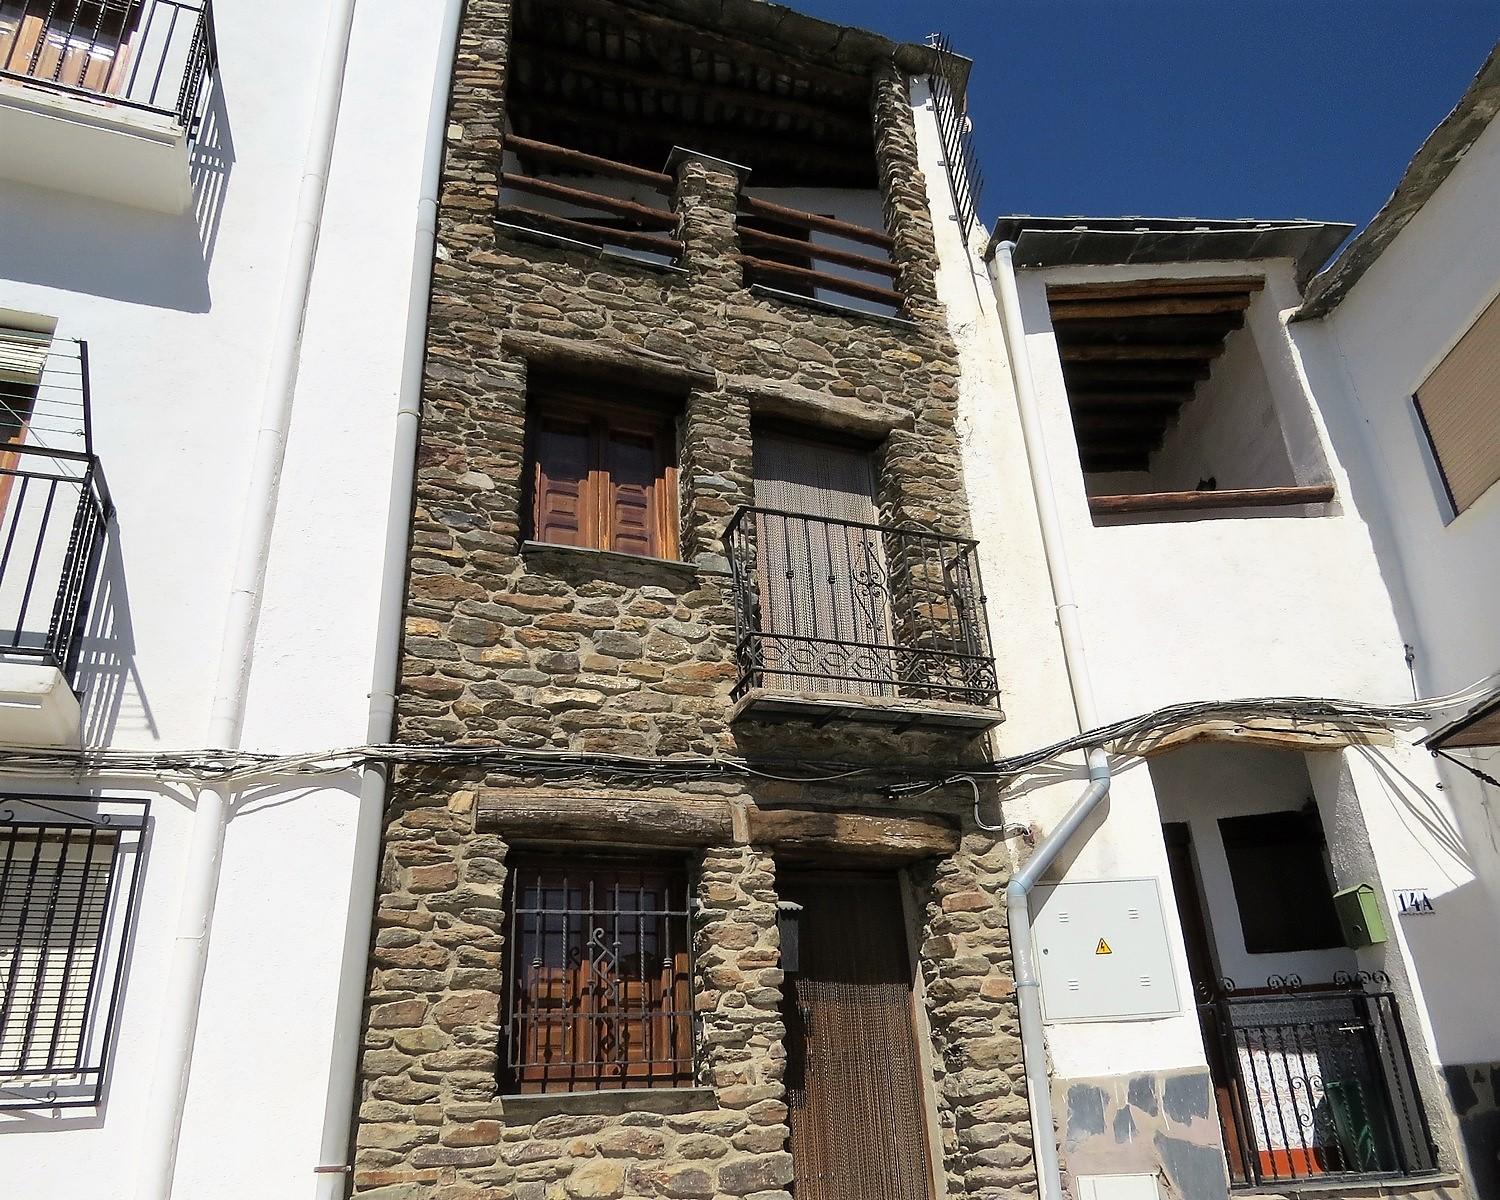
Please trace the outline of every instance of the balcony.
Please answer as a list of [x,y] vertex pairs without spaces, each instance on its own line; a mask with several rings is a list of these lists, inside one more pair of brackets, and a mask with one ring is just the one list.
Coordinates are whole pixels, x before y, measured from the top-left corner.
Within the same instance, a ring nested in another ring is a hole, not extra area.
[[0,143],[7,148],[0,160],[0,175],[10,179],[168,213],[184,212],[190,203],[189,152],[203,115],[216,60],[209,0],[0,0]]
[[77,743],[81,710],[72,683],[113,508],[98,459],[93,455],[89,417],[86,344],[37,336],[29,343],[10,331],[0,338],[0,420],[6,436],[0,443],[0,744],[63,745]]
[[867,524],[743,506],[730,521],[724,538],[732,573],[737,622],[736,658],[739,670],[732,719],[875,722],[901,729],[919,727],[982,730],[1000,723],[997,680],[989,640],[975,542],[918,529]]
[[1227,988],[1214,1000],[1199,1006],[1232,1183],[1238,1188],[1361,1181],[1431,1175],[1436,1171],[1436,1159],[1395,997],[1346,978],[1327,986],[1238,994]]

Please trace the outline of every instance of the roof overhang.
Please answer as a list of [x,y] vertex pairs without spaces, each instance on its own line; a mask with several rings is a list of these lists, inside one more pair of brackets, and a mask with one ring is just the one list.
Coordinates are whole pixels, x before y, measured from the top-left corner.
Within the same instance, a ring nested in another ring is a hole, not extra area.
[[1326,316],[1343,298],[1426,203],[1500,111],[1500,43],[1496,44],[1459,103],[1419,147],[1390,198],[1361,233],[1346,246],[1338,258],[1309,284],[1303,304],[1290,319],[1298,321]]
[[1484,700],[1463,717],[1438,730],[1426,739],[1425,744],[1432,751],[1445,750],[1500,747],[1500,691]]
[[1114,217],[1042,217],[1018,215],[998,219],[987,254],[1002,240],[1016,243],[1015,265],[1034,268],[1075,265],[1145,265],[1215,261],[1225,262],[1292,258],[1299,287],[1353,231],[1353,225],[1296,219],[1282,220]]

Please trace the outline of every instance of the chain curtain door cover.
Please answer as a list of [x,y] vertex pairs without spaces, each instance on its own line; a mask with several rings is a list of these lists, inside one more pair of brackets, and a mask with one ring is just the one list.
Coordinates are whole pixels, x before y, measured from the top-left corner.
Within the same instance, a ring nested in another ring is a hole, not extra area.
[[783,1008],[787,1027],[787,1085],[796,1200],[931,1200],[929,1163],[912,1008],[912,977],[901,898],[895,877],[837,872],[777,872],[780,897],[800,905],[798,969],[788,974]]
[[[819,441],[757,430],[754,439],[755,502],[775,512],[757,514],[757,572],[766,687],[772,691],[894,696],[897,676],[891,626],[889,578],[880,530],[869,527],[878,524],[874,474],[869,454]],[[803,515],[821,520],[792,520],[777,513]]]

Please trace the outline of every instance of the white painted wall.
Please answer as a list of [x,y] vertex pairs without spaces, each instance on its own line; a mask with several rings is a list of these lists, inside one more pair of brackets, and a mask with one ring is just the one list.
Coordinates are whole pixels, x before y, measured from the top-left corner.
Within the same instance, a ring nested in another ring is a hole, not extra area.
[[[217,12],[222,88],[197,160],[198,210],[176,218],[0,183],[0,307],[57,317],[59,336],[87,338],[91,347],[95,443],[120,511],[80,677],[89,743],[157,749],[203,746],[227,593],[329,5],[272,0],[259,6],[227,5]],[[437,1],[362,0],[357,15],[251,682],[244,747],[285,752],[363,741],[415,213],[439,18]],[[256,1198],[310,1193],[320,1128],[354,819],[353,778],[272,781],[243,800],[230,823],[175,1194]],[[130,1197],[155,1045],[159,999],[178,907],[193,797],[190,787],[164,783],[152,792],[154,822],[106,1102],[97,1113],[0,1115],[0,1172],[8,1196]],[[86,781],[77,790],[135,791],[107,781]]]
[[[1405,600],[1363,508],[1363,488],[1345,464],[1343,426],[1311,398],[1317,387],[1301,332],[1289,335],[1285,320],[1299,299],[1288,260],[1022,271],[1020,289],[1026,335],[1102,721],[1111,721],[1180,701],[1303,694],[1395,704],[1412,698],[1398,614]],[[1281,482],[1333,482],[1338,494],[1326,511],[1233,513],[1204,520],[1093,525],[1044,294],[1047,283],[1244,273],[1249,266],[1267,278],[1234,349],[1242,377],[1264,376],[1256,430],[1276,429],[1281,448],[1265,433],[1257,443]],[[1492,919],[1475,925],[1476,865],[1494,846],[1474,847],[1472,829],[1461,826],[1429,758],[1419,750],[1400,746],[1309,756],[1307,773],[1328,825],[1339,880],[1379,879],[1385,898],[1414,871],[1431,878],[1453,914],[1420,927],[1395,925],[1390,944],[1355,956],[1360,968],[1387,970],[1400,1001],[1431,1102],[1443,1103],[1431,1061],[1461,1061],[1500,1039],[1495,1022],[1451,994],[1453,978],[1500,979]],[[1000,755],[1045,744],[1074,730],[997,306],[976,260],[966,262],[945,181],[941,150],[925,92],[914,90],[919,142],[943,267],[938,282],[961,358],[960,425],[966,476],[1008,719],[994,737]],[[1052,876],[1072,880],[1155,875],[1172,895],[1161,834],[1161,793],[1143,762],[1120,761],[1106,811],[1076,837]],[[1176,1018],[1052,1026],[1048,1038],[1054,1076],[1083,1078],[1203,1064],[1197,1018],[1187,1009]],[[1079,795],[1081,771],[1061,765],[1013,787],[1004,816],[1048,830]],[[1179,921],[1168,911],[1169,934],[1183,997],[1190,995]],[[1475,291],[1467,310],[1477,314],[1485,300]],[[1491,529],[1491,563],[1500,544]]]

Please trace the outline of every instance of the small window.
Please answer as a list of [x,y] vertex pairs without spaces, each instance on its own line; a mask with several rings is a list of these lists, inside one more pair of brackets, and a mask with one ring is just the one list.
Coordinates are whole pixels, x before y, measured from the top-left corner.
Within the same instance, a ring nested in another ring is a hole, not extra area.
[[1418,389],[1414,399],[1455,514],[1464,512],[1500,479],[1500,345],[1500,298],[1487,308]]
[[76,806],[65,800],[5,796],[0,805],[0,1003],[0,1108],[75,1107],[96,1105],[101,1094],[114,1004],[118,995],[145,819],[145,804],[114,802],[133,811],[105,816],[71,811]]
[[681,864],[513,855],[511,865],[505,936],[508,967],[505,1066],[507,1090],[523,1093],[694,1086],[695,1021],[692,1009],[691,920],[688,872]]
[[676,558],[678,521],[675,440],[672,419],[658,408],[598,402],[580,389],[548,386],[534,391],[528,417],[532,492],[530,536],[536,541],[659,558]]
[[1248,953],[1279,953],[1336,948],[1344,944],[1334,906],[1322,829],[1314,808],[1298,812],[1281,812],[1220,819],[1219,826]]

